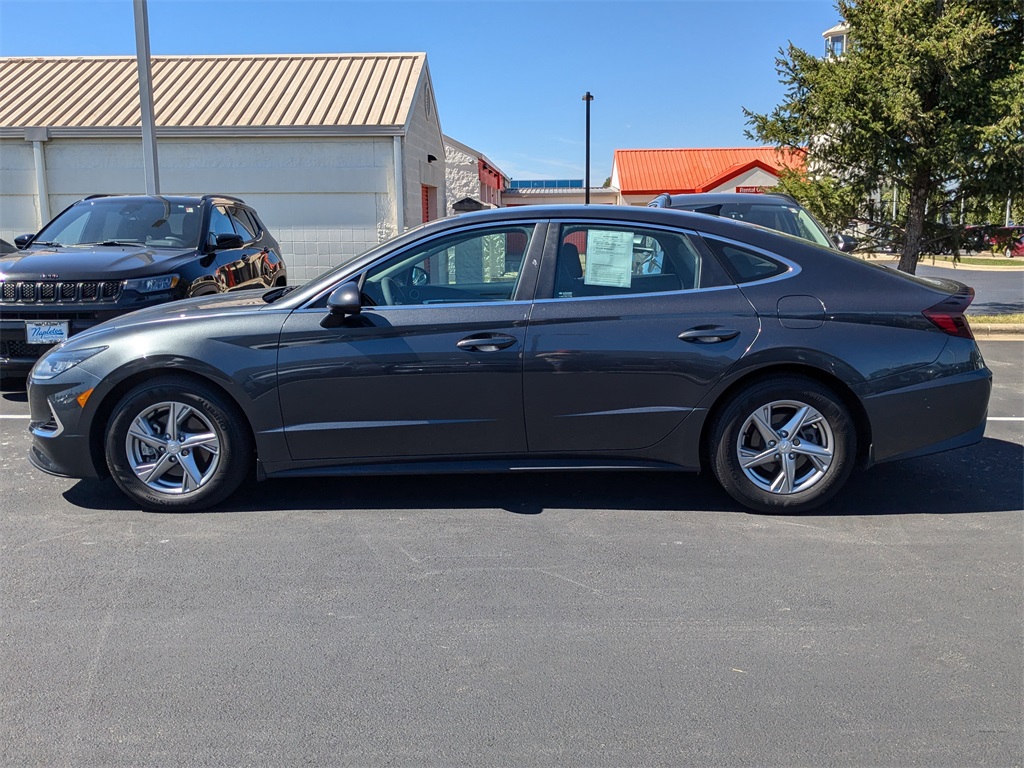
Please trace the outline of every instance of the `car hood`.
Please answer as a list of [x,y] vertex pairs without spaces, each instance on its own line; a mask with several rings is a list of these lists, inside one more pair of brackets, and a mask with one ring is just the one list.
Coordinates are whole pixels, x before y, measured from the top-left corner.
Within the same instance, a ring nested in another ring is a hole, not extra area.
[[169,302],[138,310],[113,318],[72,336],[65,345],[74,343],[75,346],[88,346],[94,337],[114,330],[131,329],[154,323],[192,321],[223,316],[227,314],[239,314],[257,311],[273,306],[264,301],[262,297],[267,293],[267,289],[237,291]]
[[135,246],[59,246],[55,247],[35,247],[0,257],[0,279],[37,281],[44,280],[72,281],[77,280],[118,280],[160,274],[174,267],[181,259],[195,254],[194,249],[157,249]]

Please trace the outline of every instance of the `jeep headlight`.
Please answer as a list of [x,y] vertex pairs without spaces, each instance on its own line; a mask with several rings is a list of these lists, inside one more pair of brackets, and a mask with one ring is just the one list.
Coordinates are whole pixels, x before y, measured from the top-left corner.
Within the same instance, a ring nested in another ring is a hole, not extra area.
[[94,347],[74,350],[66,350],[60,347],[56,347],[37,361],[30,374],[30,378],[37,380],[49,380],[70,369],[108,348],[107,346]]
[[158,292],[165,292],[170,290],[176,286],[179,281],[179,276],[175,274],[170,274],[158,276],[126,280],[124,289],[146,294]]

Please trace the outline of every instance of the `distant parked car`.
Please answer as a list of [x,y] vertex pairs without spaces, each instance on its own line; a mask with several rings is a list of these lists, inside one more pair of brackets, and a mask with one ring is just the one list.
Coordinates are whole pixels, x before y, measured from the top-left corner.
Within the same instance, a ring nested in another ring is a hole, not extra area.
[[32,464],[45,472],[74,477],[110,476],[134,503],[152,509],[199,509],[221,502],[249,478],[545,470],[705,470],[742,504],[765,512],[798,513],[828,501],[858,467],[970,445],[982,439],[992,380],[963,313],[974,299],[972,289],[954,281],[910,276],[768,230],[712,216],[623,206],[530,206],[468,213],[418,227],[299,287],[202,298],[141,310],[72,338],[44,355],[28,377]]
[[92,196],[71,205],[35,235],[23,235],[14,240],[19,249],[0,257],[0,374],[25,373],[47,348],[101,322],[133,310],[178,299],[248,288],[265,288],[286,284],[287,272],[277,241],[270,235],[254,210],[238,198],[214,195],[199,197],[155,196]]
[[995,228],[987,241],[990,248],[997,253],[1001,252],[1006,258],[1013,258],[1017,256],[1024,256],[1024,226],[1010,226]]
[[817,220],[791,196],[777,193],[710,193],[676,194],[663,193],[648,203],[648,207],[676,209],[708,214],[759,225],[801,238],[822,246],[844,251],[851,251],[858,244],[854,238],[841,235],[831,236]]
[[1009,258],[1013,258],[1019,256],[1024,256],[1024,234],[1008,244],[1004,249],[1004,255]]
[[5,240],[0,239],[0,255],[10,253],[16,252],[18,249],[13,245]]

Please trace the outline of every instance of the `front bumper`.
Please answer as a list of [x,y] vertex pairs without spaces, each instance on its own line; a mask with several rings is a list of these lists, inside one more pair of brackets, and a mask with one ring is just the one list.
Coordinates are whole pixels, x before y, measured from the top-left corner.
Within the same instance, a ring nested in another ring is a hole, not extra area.
[[28,382],[28,395],[30,410],[29,431],[33,439],[29,452],[29,461],[35,467],[49,474],[65,477],[84,478],[99,477],[105,473],[104,466],[98,466],[91,436],[92,409],[78,404],[79,396],[97,387],[102,380],[77,367],[66,375],[67,381],[55,382]]

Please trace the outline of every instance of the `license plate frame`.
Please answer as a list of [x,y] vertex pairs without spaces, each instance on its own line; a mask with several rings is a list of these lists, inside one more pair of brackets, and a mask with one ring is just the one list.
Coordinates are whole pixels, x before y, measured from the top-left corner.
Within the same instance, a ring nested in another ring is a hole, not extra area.
[[25,328],[26,344],[54,345],[66,340],[69,336],[69,321],[63,320],[47,320],[43,321],[25,321]]

